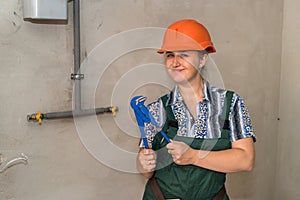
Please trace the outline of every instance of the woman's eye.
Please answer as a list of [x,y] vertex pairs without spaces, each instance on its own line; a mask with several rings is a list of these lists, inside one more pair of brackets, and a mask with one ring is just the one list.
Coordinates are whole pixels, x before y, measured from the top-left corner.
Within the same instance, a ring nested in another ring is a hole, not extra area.
[[185,58],[190,56],[187,54],[180,54],[180,57]]
[[166,54],[166,57],[169,58],[173,58],[174,56],[174,54]]

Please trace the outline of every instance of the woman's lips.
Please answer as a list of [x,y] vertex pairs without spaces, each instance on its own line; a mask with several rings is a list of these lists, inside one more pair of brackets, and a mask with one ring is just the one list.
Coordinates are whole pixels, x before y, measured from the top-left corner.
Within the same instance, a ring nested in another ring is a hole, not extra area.
[[181,72],[185,69],[173,69],[174,72]]

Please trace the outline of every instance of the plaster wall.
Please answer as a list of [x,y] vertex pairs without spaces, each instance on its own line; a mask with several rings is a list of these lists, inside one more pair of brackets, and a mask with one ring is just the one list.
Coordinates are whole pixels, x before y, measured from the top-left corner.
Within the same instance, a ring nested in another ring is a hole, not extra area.
[[[116,169],[100,161],[94,156],[106,145],[100,140],[88,141],[91,147],[86,148],[83,138],[93,131],[83,125],[94,119],[88,116],[81,123],[85,131],[78,131],[78,125],[73,119],[45,120],[40,127],[37,123],[27,122],[26,115],[39,111],[50,112],[72,110],[73,81],[70,80],[70,75],[73,71],[73,44],[72,3],[69,3],[69,23],[63,24],[31,23],[22,19],[22,0],[0,1],[0,59],[1,63],[0,86],[0,119],[0,151],[3,160],[11,158],[23,152],[29,157],[29,165],[17,165],[0,174],[0,199],[32,200],[73,199],[93,200],[98,199],[141,199],[145,181],[140,175]],[[273,199],[275,184],[279,96],[281,60],[281,51],[283,4],[282,0],[249,1],[245,0],[200,0],[177,1],[163,0],[125,1],[121,0],[81,1],[81,50],[82,62],[99,61],[108,57],[113,50],[108,45],[106,53],[96,56],[92,53],[98,51],[97,46],[119,34],[136,28],[151,27],[165,27],[176,20],[184,18],[194,18],[206,25],[210,32],[217,50],[211,57],[218,69],[226,88],[237,91],[244,99],[250,111],[255,131],[258,137],[256,144],[257,157],[254,172],[248,173],[228,174],[227,188],[232,199]],[[152,48],[141,48],[118,55],[109,64],[104,71],[94,92],[94,96],[89,96],[89,80],[98,75],[86,72],[82,87],[82,108],[109,106],[115,101],[112,97],[118,82],[136,66],[152,63],[156,66],[162,64],[162,59]],[[95,117],[111,145],[132,154],[138,151],[138,129],[133,133],[127,133],[109,113]],[[157,98],[167,91],[167,87],[152,83],[137,88],[122,100],[128,102],[128,106],[120,107],[117,117],[124,113],[131,115],[128,101],[134,94],[142,94],[149,97],[149,101]],[[120,168],[127,165],[124,159],[112,156],[108,151],[105,156],[111,157],[111,164],[119,164]],[[133,38],[126,39],[112,45],[122,48],[129,43],[135,43]],[[148,74],[140,74],[138,79],[146,79]],[[169,80],[162,75],[163,82],[168,84]],[[144,38],[151,40],[151,35]],[[289,45],[288,40],[283,46]],[[155,40],[161,38],[155,36]],[[129,123],[134,124],[133,119]]]
[[300,160],[298,155],[299,147],[298,143],[299,139],[299,132],[300,128],[298,114],[300,111],[299,105],[300,91],[299,79],[300,73],[299,67],[298,48],[300,44],[299,33],[300,35],[300,24],[298,20],[300,15],[297,9],[300,5],[299,1],[291,0],[285,0],[284,3],[283,32],[282,47],[282,60],[281,77],[280,98],[279,121],[278,144],[278,153],[276,189],[276,199],[300,199],[300,191],[294,186],[299,184],[300,178],[299,172],[298,170],[300,166]]

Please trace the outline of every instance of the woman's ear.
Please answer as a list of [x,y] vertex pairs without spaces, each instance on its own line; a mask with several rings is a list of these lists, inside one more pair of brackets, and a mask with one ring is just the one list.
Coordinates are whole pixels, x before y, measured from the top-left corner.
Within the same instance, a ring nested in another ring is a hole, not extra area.
[[204,66],[205,66],[206,63],[208,58],[208,54],[204,54],[200,57],[199,68],[200,69]]

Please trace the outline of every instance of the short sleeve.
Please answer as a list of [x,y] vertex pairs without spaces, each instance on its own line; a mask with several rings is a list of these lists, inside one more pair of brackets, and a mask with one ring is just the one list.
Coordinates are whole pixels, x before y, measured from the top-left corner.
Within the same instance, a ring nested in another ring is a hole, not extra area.
[[244,101],[238,94],[234,93],[232,100],[232,103],[229,117],[231,134],[231,141],[233,142],[238,140],[244,138],[252,137],[255,142],[256,140],[256,135],[254,134],[249,112],[245,104],[244,105]]

